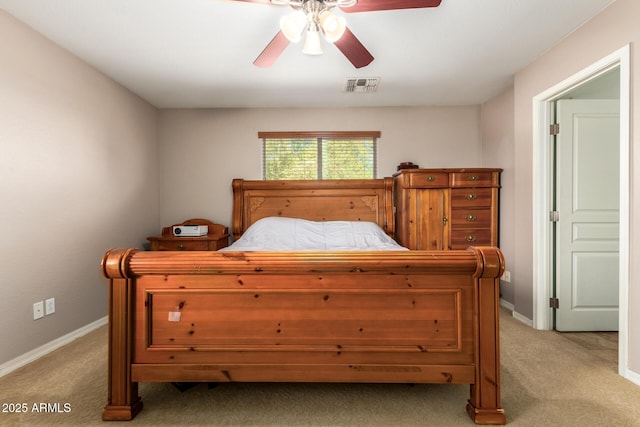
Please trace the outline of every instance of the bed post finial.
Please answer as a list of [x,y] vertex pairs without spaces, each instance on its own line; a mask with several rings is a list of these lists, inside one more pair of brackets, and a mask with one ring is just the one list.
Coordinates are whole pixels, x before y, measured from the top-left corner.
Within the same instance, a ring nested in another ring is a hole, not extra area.
[[115,278],[125,278],[129,277],[129,271],[127,262],[134,253],[138,252],[138,250],[134,248],[129,248],[125,249],[119,248],[111,248],[104,255],[101,262],[101,271],[104,277],[112,279]]

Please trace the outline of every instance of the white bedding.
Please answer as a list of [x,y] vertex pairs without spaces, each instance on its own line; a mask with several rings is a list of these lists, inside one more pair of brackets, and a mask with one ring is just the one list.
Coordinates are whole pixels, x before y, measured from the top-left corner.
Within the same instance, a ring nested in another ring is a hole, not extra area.
[[376,224],[371,222],[349,221],[331,221],[319,222],[300,219],[276,217],[269,217],[258,220],[247,229],[240,239],[220,251],[270,251],[339,250],[407,250],[392,239]]

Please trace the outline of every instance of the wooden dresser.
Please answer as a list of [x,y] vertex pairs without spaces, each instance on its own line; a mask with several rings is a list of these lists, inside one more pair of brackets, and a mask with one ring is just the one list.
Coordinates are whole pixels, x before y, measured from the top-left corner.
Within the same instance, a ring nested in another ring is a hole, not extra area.
[[469,246],[498,246],[498,197],[501,169],[477,168],[466,168],[462,169],[404,169],[394,175],[394,188],[396,212],[396,239],[401,245],[414,250],[436,250],[465,249]]
[[[214,251],[228,246],[229,238],[228,227],[223,225],[214,223],[208,220],[195,218],[187,220],[182,223],[162,228],[162,236],[147,237],[150,242],[150,250],[155,251]],[[208,225],[208,235],[197,237],[177,237],[173,235],[173,226],[183,226],[186,225]]]

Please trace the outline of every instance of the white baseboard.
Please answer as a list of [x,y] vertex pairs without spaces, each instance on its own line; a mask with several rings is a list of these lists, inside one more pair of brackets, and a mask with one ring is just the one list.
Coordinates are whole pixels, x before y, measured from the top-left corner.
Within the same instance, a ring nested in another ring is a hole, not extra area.
[[515,306],[511,303],[503,299],[500,299],[499,304],[500,302],[500,306],[512,312],[515,310]]
[[533,327],[533,321],[522,315],[516,311],[515,312],[515,307],[513,304],[502,299],[500,299],[499,304],[500,302],[500,306],[512,312],[512,317],[528,326]]
[[525,316],[515,311],[512,314],[515,319],[523,323],[532,328],[533,328],[533,320],[528,318]]
[[640,374],[635,372],[628,369],[626,369],[623,374],[623,377],[635,384],[639,386],[640,386]]
[[97,329],[102,326],[107,324],[108,317],[106,316],[87,325],[69,333],[7,362],[0,365],[0,377],[8,374],[69,343]]

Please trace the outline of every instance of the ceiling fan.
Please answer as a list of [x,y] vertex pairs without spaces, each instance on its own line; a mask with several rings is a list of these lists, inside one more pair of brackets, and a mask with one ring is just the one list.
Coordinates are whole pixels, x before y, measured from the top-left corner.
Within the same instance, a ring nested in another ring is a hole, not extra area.
[[306,37],[303,52],[309,54],[321,54],[320,36],[321,32],[328,41],[334,44],[356,68],[361,68],[371,63],[374,59],[372,55],[349,29],[343,16],[333,14],[332,10],[337,7],[344,12],[348,13],[438,7],[442,0],[237,0],[248,2],[284,6],[290,6],[293,10],[292,14],[282,17],[280,24],[280,30],[255,60],[254,65],[262,67],[270,67],[282,53],[289,43],[299,41],[306,30]]

